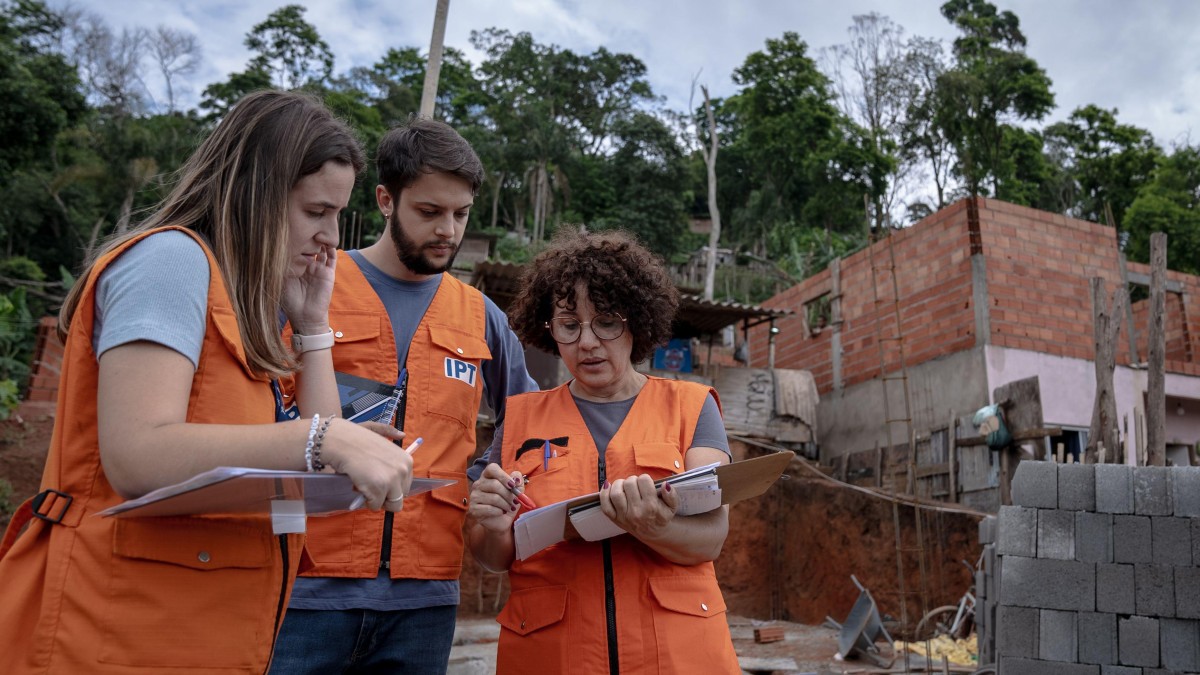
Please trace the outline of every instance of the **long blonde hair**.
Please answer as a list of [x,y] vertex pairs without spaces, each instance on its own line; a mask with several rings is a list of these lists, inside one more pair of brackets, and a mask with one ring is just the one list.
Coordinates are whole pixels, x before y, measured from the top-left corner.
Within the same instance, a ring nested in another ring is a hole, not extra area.
[[306,94],[271,90],[252,93],[241,100],[183,165],[177,183],[153,215],[124,234],[109,240],[88,260],[59,313],[59,337],[65,340],[84,288],[98,258],[146,230],[169,225],[183,226],[201,235],[212,250],[231,299],[249,365],[263,375],[278,376],[292,371],[297,366],[282,342],[279,325],[280,302],[287,266],[287,204],[290,191],[301,178],[319,171],[329,160],[352,167],[357,174],[365,165],[364,153],[354,133],[318,100]]

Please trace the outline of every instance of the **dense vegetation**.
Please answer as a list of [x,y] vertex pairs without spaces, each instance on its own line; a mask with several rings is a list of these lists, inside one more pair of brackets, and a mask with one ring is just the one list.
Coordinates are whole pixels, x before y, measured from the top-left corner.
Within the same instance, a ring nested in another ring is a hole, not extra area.
[[[967,194],[984,195],[1101,222],[1111,213],[1131,260],[1146,260],[1150,232],[1169,231],[1172,268],[1197,272],[1200,231],[1195,203],[1200,185],[1200,148],[1185,145],[1164,150],[1147,131],[1118,121],[1118,111],[1084,105],[1056,124],[1038,126],[1055,108],[1051,77],[1027,55],[1018,17],[983,0],[948,0],[941,11],[960,33],[951,45],[905,34],[902,28],[878,13],[855,17],[846,42],[814,52],[799,34],[786,31],[746,57],[733,74],[736,94],[711,101],[721,149],[716,169],[723,245],[764,271],[768,283],[718,282],[716,292],[759,301],[781,283],[805,277],[865,243],[870,228],[901,227]],[[0,305],[0,379],[22,381],[34,317],[51,310],[85,257],[106,235],[123,230],[162,197],[177,166],[239,97],[261,87],[303,88],[315,92],[355,125],[369,149],[388,128],[417,110],[426,61],[418,47],[391,49],[372,65],[339,71],[328,46],[297,4],[279,8],[245,34],[251,57],[242,70],[207,85],[189,81],[203,56],[193,35],[165,27],[116,30],[78,8],[55,10],[36,0],[10,0],[0,6],[0,249],[0,282],[11,291]],[[472,216],[472,228],[499,235],[499,257],[523,261],[560,225],[631,229],[670,260],[684,260],[707,241],[688,229],[689,220],[708,218],[706,168],[698,145],[709,135],[704,109],[668,111],[649,83],[646,66],[637,56],[599,48],[587,54],[540,42],[529,34],[482,28],[470,38],[483,60],[471,64],[461,50],[445,50],[436,113],[471,139],[487,166],[487,180]],[[349,217],[361,219],[364,244],[382,229],[369,174],[356,192]],[[188,90],[201,92],[195,109],[180,106]],[[163,85],[150,92],[147,72]]]

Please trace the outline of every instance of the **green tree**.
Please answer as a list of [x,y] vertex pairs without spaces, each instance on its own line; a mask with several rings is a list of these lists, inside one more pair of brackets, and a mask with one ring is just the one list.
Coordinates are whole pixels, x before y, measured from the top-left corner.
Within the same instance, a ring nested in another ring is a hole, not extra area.
[[294,4],[285,6],[273,12],[262,22],[254,26],[244,40],[245,46],[257,54],[250,63],[255,67],[269,73],[280,88],[293,89],[312,83],[324,83],[331,77],[334,63],[333,54],[314,26],[304,20],[304,6]]
[[1122,229],[1128,234],[1125,251],[1131,261],[1149,262],[1150,235],[1155,232],[1165,232],[1168,236],[1167,258],[1170,269],[1193,274],[1200,274],[1200,148],[1193,146],[1182,146],[1160,161],[1149,182],[1143,186],[1126,212]]
[[1051,125],[1045,129],[1045,136],[1052,155],[1060,162],[1069,180],[1070,195],[1066,197],[1064,211],[1074,216],[1097,222],[1106,222],[1105,203],[1110,205],[1117,224],[1122,223],[1126,211],[1136,198],[1141,187],[1148,183],[1163,154],[1148,130],[1117,122],[1117,110],[1106,110],[1092,104],[1077,108],[1066,121]]
[[[767,39],[766,50],[752,53],[734,73],[734,82],[743,87],[737,95],[720,104],[736,117],[731,122],[733,142],[729,152],[724,152],[719,182],[724,193],[728,187],[742,191],[733,201],[731,228],[734,240],[761,254],[780,254],[778,247],[795,236],[798,228],[815,228],[842,232],[862,228],[864,193],[877,200],[885,187],[894,160],[875,149],[869,133],[840,112],[834,104],[828,81],[807,53],[807,46],[796,33],[787,32],[779,39]],[[749,180],[739,180],[730,172],[747,171]]]
[[1006,125],[1022,121],[1042,119],[1055,105],[1050,79],[1035,61],[1023,52],[1027,40],[1020,29],[1019,20],[1011,11],[999,12],[995,6],[985,0],[950,0],[941,6],[942,14],[963,34],[954,41],[955,66],[938,79],[938,97],[935,116],[938,124],[955,147],[958,159],[956,171],[971,194],[985,194],[984,187],[989,183],[993,194],[997,192]]

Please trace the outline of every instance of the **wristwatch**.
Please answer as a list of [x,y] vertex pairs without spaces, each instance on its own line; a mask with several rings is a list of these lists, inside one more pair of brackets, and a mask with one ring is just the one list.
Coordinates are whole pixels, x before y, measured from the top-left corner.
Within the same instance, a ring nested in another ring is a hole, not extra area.
[[312,335],[306,335],[292,334],[291,339],[291,343],[292,351],[298,355],[310,351],[329,349],[334,345],[334,334],[332,329],[322,334]]

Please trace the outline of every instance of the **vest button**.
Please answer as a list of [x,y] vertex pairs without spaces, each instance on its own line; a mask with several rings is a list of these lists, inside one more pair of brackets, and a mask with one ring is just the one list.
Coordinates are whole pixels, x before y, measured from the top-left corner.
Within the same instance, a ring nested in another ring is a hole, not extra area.
[[521,623],[521,628],[524,629],[526,625],[526,621],[525,623],[524,619]]
[[344,335],[342,331],[338,331],[334,333],[335,338],[342,338]]
[[680,468],[680,464],[679,460],[675,460],[674,463],[675,468]]
[[198,554],[198,560],[203,563],[208,563],[211,559],[211,554],[207,551],[200,551]]
[[701,609],[704,611],[708,611],[708,608],[706,604],[705,603],[701,603]]
[[469,504],[468,498],[463,498],[462,501],[463,505],[465,506]]
[[461,355],[465,352],[464,351],[461,347],[456,349],[457,353]]

